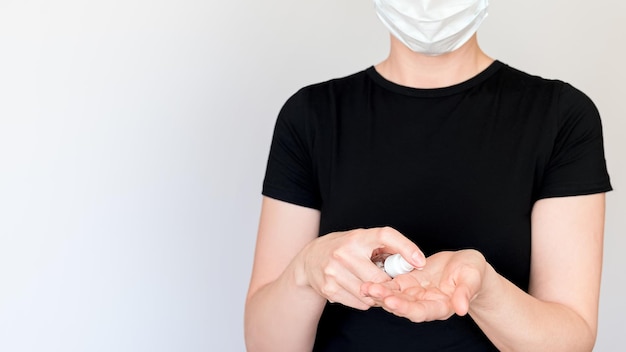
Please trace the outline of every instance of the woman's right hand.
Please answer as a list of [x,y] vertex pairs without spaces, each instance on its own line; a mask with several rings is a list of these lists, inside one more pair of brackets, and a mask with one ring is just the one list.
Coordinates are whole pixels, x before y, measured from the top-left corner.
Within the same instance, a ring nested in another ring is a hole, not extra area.
[[371,261],[372,256],[383,253],[395,254],[399,253],[412,265],[418,269],[425,265],[425,257],[417,245],[393,228],[387,227],[380,228],[358,229],[342,232],[331,233],[317,238],[309,243],[299,254],[296,278],[298,284],[310,286],[320,295],[332,303],[339,303],[356,309],[365,310],[375,305],[374,300],[361,294],[361,285],[365,282],[379,283],[391,280],[389,276]]

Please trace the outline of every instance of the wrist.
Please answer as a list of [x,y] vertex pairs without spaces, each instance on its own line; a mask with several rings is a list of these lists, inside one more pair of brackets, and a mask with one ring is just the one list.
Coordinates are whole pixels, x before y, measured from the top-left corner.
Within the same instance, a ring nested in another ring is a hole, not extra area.
[[326,303],[326,299],[317,292],[311,283],[306,269],[307,257],[307,253],[308,246],[306,246],[291,262],[287,269],[288,281],[289,279],[291,289],[295,290],[296,296],[302,302],[308,302],[308,306],[315,311],[319,310],[321,312]]
[[290,272],[291,281],[299,288],[307,288],[312,289],[308,276],[306,269],[306,262],[307,252],[310,245],[307,245],[296,255],[290,264],[288,268]]

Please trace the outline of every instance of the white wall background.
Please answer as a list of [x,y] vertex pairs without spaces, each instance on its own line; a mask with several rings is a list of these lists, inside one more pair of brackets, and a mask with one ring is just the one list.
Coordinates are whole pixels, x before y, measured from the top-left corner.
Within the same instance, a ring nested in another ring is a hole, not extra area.
[[[300,86],[355,72],[383,59],[387,51],[387,34],[374,15],[371,0],[262,1],[138,0],[83,1],[0,0],[0,351],[244,351],[242,332],[243,303],[251,265],[260,200],[260,189],[274,120],[282,103]],[[605,262],[598,351],[615,351],[625,345],[626,285],[624,278],[626,244],[624,130],[626,4],[620,0],[492,1],[491,13],[480,31],[479,38],[486,52],[515,67],[547,77],[567,80],[594,98],[604,118],[607,157],[615,191],[608,196]]]

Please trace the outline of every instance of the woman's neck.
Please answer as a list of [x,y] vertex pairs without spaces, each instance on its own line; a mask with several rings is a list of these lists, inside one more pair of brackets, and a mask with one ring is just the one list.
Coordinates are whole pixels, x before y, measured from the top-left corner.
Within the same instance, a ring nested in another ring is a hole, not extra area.
[[374,67],[379,74],[388,80],[400,85],[416,88],[440,88],[454,85],[466,81],[486,69],[494,60],[487,55],[479,48],[475,34],[471,39],[458,49],[450,53],[437,56],[429,56],[414,52],[391,35],[391,50],[388,58]]

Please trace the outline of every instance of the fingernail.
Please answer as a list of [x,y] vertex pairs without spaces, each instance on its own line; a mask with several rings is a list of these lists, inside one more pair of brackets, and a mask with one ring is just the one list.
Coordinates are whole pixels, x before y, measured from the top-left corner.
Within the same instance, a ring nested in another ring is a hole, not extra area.
[[421,267],[425,265],[426,264],[424,255],[422,253],[418,252],[414,252],[412,256],[412,260],[419,265],[417,266],[420,267]]

